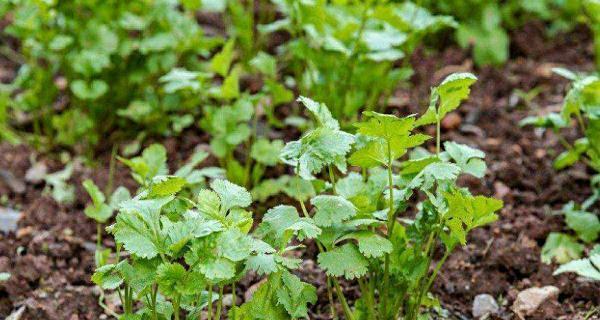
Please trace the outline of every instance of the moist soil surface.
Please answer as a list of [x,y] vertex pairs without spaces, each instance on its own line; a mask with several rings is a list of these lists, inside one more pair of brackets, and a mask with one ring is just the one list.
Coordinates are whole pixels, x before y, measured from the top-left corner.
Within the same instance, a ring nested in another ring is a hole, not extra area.
[[[503,199],[505,203],[498,222],[473,232],[466,247],[459,249],[450,257],[434,285],[433,291],[452,319],[470,319],[473,300],[477,294],[488,293],[500,302],[501,312],[493,319],[516,319],[510,308],[520,290],[553,284],[561,291],[557,299],[542,305],[530,319],[583,319],[586,312],[600,304],[600,284],[583,280],[572,274],[551,275],[556,266],[540,262],[540,252],[548,233],[565,229],[562,217],[551,213],[570,201],[581,201],[590,195],[589,180],[592,173],[580,165],[558,172],[553,169],[552,160],[562,149],[555,135],[517,126],[524,117],[558,110],[569,82],[552,73],[551,69],[558,66],[580,71],[593,71],[592,46],[589,32],[583,28],[547,39],[540,24],[531,23],[512,33],[511,60],[501,68],[475,68],[467,51],[452,46],[434,54],[420,48],[411,58],[415,73],[409,86],[397,90],[387,111],[401,115],[423,112],[429,97],[429,89],[451,72],[464,71],[474,72],[479,78],[468,101],[456,112],[447,117],[443,124],[443,138],[474,146],[486,152],[488,172],[483,181],[465,178],[459,182],[474,192]],[[41,154],[26,146],[13,146],[3,143],[0,149],[0,207],[12,208],[22,213],[16,231],[0,234],[0,272],[8,272],[12,275],[8,281],[0,284],[0,318],[24,307],[21,319],[97,319],[110,318],[97,303],[100,293],[89,280],[94,268],[96,225],[82,213],[90,200],[80,184],[84,179],[91,178],[102,188],[108,183],[111,150],[100,151],[96,162],[85,166],[77,162],[70,182],[76,187],[76,201],[70,205],[60,205],[48,196],[44,182],[26,182],[25,174],[35,162],[46,164],[49,173],[63,168],[57,156]],[[194,149],[207,147],[208,136],[194,128],[177,137],[157,141],[167,146],[172,170],[187,159]],[[308,247],[299,276],[318,287],[319,303],[311,308],[311,319],[329,319],[324,274],[315,264],[316,251]],[[125,185],[133,191],[136,186],[125,167],[117,162],[113,185]],[[239,302],[261,280],[251,274],[237,289]],[[290,128],[272,134],[289,139],[297,138],[298,132]],[[345,283],[346,294],[352,300],[358,296],[356,284]],[[118,308],[118,298],[107,293],[107,307]],[[291,202],[288,198],[269,199],[269,204]],[[14,74],[14,70],[5,70],[10,64],[0,64],[6,75]],[[110,237],[104,237],[103,246],[114,246]],[[268,174],[275,176],[287,170],[281,167]],[[569,140],[576,138],[577,132],[565,132]],[[266,210],[262,205],[255,208],[259,215]],[[282,115],[290,108],[281,109]]]

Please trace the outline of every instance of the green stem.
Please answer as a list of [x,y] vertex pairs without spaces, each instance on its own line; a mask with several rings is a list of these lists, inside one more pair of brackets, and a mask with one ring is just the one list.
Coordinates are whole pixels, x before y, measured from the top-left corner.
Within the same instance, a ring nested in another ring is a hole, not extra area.
[[212,285],[209,285],[208,299],[208,320],[209,320],[213,319],[212,315],[213,303],[213,290]]
[[441,146],[441,120],[438,118],[436,122],[436,155],[439,157]]
[[333,291],[331,287],[331,277],[329,276],[327,276],[326,283],[328,298],[330,306],[330,311],[332,319],[337,319],[337,314],[334,303],[333,296]]
[[152,319],[154,320],[158,320],[157,309],[156,300],[157,302],[157,286],[155,285],[153,285],[152,289],[152,293],[151,297],[152,301]]
[[173,303],[173,309],[175,320],[179,320],[180,318],[180,294],[179,296],[178,294]]
[[362,278],[358,279],[359,286],[361,290],[361,294],[364,295],[369,313],[367,317],[369,319],[375,319],[376,317],[376,313],[374,307],[374,298],[371,291],[370,291],[368,286]]
[[233,298],[231,307],[232,309],[231,311],[232,315],[232,319],[236,319],[236,310],[237,306],[236,305],[237,301],[236,288],[236,284],[235,280],[233,280],[231,285],[232,297]]
[[215,315],[215,319],[218,320],[222,319],[221,318],[221,314],[223,302],[223,290],[224,286],[222,284],[219,288],[219,298],[217,306],[217,310]]
[[349,306],[337,279],[332,277],[332,280],[336,290],[336,292],[341,303],[347,320],[354,320],[354,318],[351,310]]
[[97,236],[96,243],[96,250],[101,250],[102,244],[102,225],[101,223],[97,223],[96,226],[96,238]]
[[329,178],[331,183],[332,183],[333,193],[336,194],[336,183],[335,176],[333,170],[333,168],[330,164],[328,167]]
[[[388,207],[389,205],[387,228],[388,232],[387,234],[387,238],[390,239],[392,235],[395,219],[394,205],[393,188],[392,156],[391,153],[391,142],[388,138],[387,144],[388,152],[388,163],[387,167],[388,175],[389,199]],[[384,263],[384,275],[382,295],[381,299],[383,304],[382,307],[384,318],[387,314],[388,309],[388,304],[389,296],[388,298],[389,284],[389,267],[390,261],[389,254],[386,253]]]

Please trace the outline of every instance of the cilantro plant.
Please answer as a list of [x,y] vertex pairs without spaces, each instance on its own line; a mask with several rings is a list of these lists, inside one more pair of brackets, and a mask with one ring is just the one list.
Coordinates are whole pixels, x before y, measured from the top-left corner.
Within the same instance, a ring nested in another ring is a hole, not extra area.
[[583,3],[586,19],[594,37],[594,46],[595,52],[596,66],[597,70],[600,70],[600,0],[583,0]]
[[400,81],[407,79],[413,73],[407,66],[396,68],[394,63],[410,55],[425,36],[440,29],[454,25],[453,19],[445,16],[433,16],[426,10],[410,2],[396,4],[383,1],[297,1],[287,0],[274,2],[285,17],[270,24],[258,26],[261,31],[267,33],[283,29],[291,34],[292,39],[281,46],[282,60],[293,75],[300,93],[326,103],[334,116],[345,120],[354,118],[359,110],[378,110]]
[[[554,69],[558,73],[573,81],[571,88],[565,98],[560,114],[552,113],[546,115],[525,118],[520,124],[525,125],[532,125],[546,129],[550,129],[555,133],[566,150],[557,156],[554,162],[554,167],[558,170],[571,166],[578,162],[582,162],[597,173],[591,179],[592,195],[580,205],[572,202],[565,205],[560,212],[564,215],[567,226],[573,231],[575,235],[555,232],[549,235],[542,250],[542,261],[550,263],[554,260],[560,264],[564,264],[555,273],[576,272],[581,275],[598,279],[597,275],[593,276],[597,271],[592,266],[597,259],[596,255],[600,254],[600,244],[596,244],[600,236],[600,220],[597,212],[592,211],[593,206],[600,198],[600,142],[600,88],[600,78],[596,75],[588,75],[578,74],[562,69]],[[572,126],[576,126],[582,137],[571,143],[561,135],[561,130]],[[579,260],[583,255],[586,245],[593,245],[587,260]]]
[[11,93],[7,112],[12,115],[24,115],[16,126],[20,129],[34,133],[35,142],[43,138],[44,146],[60,145],[67,146],[95,144],[101,136],[108,136],[117,128],[123,129],[138,125],[153,133],[166,134],[179,131],[183,123],[191,124],[185,114],[193,113],[194,109],[184,109],[180,103],[181,96],[162,90],[156,80],[175,66],[193,67],[198,64],[197,56],[208,56],[212,48],[221,41],[217,38],[205,37],[190,12],[179,6],[177,1],[98,1],[92,0],[74,1],[36,1],[14,0],[3,6],[0,16],[10,15],[9,24],[5,29],[6,34],[17,39],[21,46],[16,58],[21,67],[15,80],[9,87]]
[[[262,75],[266,84],[256,93],[240,90],[240,78],[244,73],[243,62],[237,62],[235,47],[235,39],[230,39],[210,61],[206,71],[200,72],[176,68],[161,78],[165,91],[178,92],[186,97],[186,103],[191,106],[203,104],[203,116],[198,123],[201,128],[211,135],[210,147],[213,153],[220,161],[220,165],[226,170],[228,179],[236,183],[247,186],[255,185],[260,181],[266,167],[277,165],[279,151],[283,146],[282,140],[270,140],[257,130],[263,113],[271,124],[278,125],[273,114],[274,107],[293,100],[293,93],[277,81],[275,59],[271,56],[262,52],[249,62],[252,70]],[[211,81],[215,76],[223,79],[220,84],[215,84]],[[239,150],[242,145],[244,150]]]
[[[421,125],[438,124],[446,114],[455,109],[469,96],[470,86],[477,80],[473,75],[464,73],[450,75],[439,86],[432,89],[431,103],[425,114],[418,119],[413,115],[401,118],[391,115],[364,111],[362,121],[355,124],[356,134],[343,131],[325,104],[301,96],[300,100],[315,117],[318,126],[296,141],[289,142],[282,151],[281,160],[293,167],[297,176],[310,181],[323,171],[329,179],[330,189],[310,198],[311,209],[301,200],[300,204],[304,217],[310,217],[322,232],[314,236],[319,249],[318,264],[326,273],[330,301],[334,292],[343,308],[344,318],[349,319],[416,319],[421,316],[422,308],[436,305],[429,291],[438,273],[451,252],[458,246],[466,244],[468,234],[472,229],[486,225],[498,219],[496,213],[502,206],[502,201],[482,196],[474,196],[465,188],[459,187],[456,182],[461,173],[483,178],[486,168],[483,152],[468,146],[448,141],[441,145],[439,128],[436,139],[436,152],[431,154],[423,149],[414,149],[432,137],[415,132]],[[340,278],[358,282],[362,296],[351,307],[339,283]],[[409,214],[412,201],[420,197],[424,199],[416,205],[414,218]],[[430,270],[437,252],[443,253]],[[360,173],[348,169],[348,164],[355,168],[360,168]],[[333,318],[337,315],[332,307]]]
[[582,0],[565,1],[559,0],[542,0],[530,1],[510,0],[501,2],[481,0],[427,0],[422,4],[435,13],[452,15],[459,23],[455,35],[456,40],[462,48],[473,47],[473,57],[476,64],[481,65],[501,65],[509,59],[509,40],[508,31],[522,26],[528,20],[539,19],[549,23],[548,32],[552,34],[562,30],[569,30],[575,26],[582,11]]
[[[120,159],[131,168],[133,177],[141,186],[134,197],[119,204],[115,222],[106,230],[114,236],[117,245],[115,258],[98,268],[91,279],[103,289],[117,291],[123,306],[122,314],[114,314],[121,319],[179,319],[184,313],[188,319],[206,317],[210,320],[220,319],[224,312],[223,298],[226,288],[235,293],[236,284],[250,269],[267,278],[251,299],[239,307],[235,301],[229,311],[229,319],[286,319],[307,317],[307,304],[316,302],[316,288],[303,282],[290,271],[298,267],[301,261],[292,255],[299,246],[289,246],[293,239],[303,240],[317,236],[321,231],[310,218],[300,218],[294,207],[279,206],[268,211],[256,231],[252,234],[253,214],[247,209],[252,202],[251,194],[245,188],[219,178],[213,180],[208,187],[195,188],[204,169],[193,169],[207,155],[200,152],[173,174],[169,176],[166,164],[166,152],[161,145],[151,145],[137,158]],[[90,183],[86,183],[94,198],[94,205],[85,211],[91,212],[103,207],[103,199]],[[123,249],[128,255],[121,255]]]

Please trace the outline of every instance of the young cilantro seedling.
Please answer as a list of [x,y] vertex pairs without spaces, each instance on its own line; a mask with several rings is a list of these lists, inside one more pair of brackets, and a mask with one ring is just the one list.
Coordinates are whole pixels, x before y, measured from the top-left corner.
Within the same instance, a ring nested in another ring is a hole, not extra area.
[[[596,75],[589,75],[577,74],[565,69],[554,69],[555,72],[573,81],[573,83],[565,98],[560,114],[554,112],[544,116],[527,117],[521,121],[521,125],[531,125],[551,130],[556,134],[565,149],[554,161],[554,167],[558,170],[571,166],[578,162],[582,162],[595,171],[600,172],[600,116],[598,106],[600,102],[600,78]],[[555,273],[574,272],[593,279],[598,279],[597,271],[594,267],[600,245],[596,244],[587,259],[581,259],[586,246],[578,242],[579,239],[586,244],[593,244],[600,238],[600,220],[597,213],[591,212],[593,204],[600,200],[600,175],[597,174],[591,178],[592,195],[581,204],[569,203],[564,206],[560,212],[564,215],[567,226],[574,231],[576,237],[563,233],[554,232],[549,235],[542,250],[542,261],[550,264],[553,260],[563,265]],[[562,129],[567,128],[574,123],[582,136],[571,144],[561,133]]]
[[[334,290],[343,308],[345,319],[395,319],[399,316],[410,320],[419,318],[432,284],[447,258],[457,246],[466,244],[468,234],[472,229],[486,225],[498,219],[496,213],[502,206],[502,201],[482,196],[473,196],[467,189],[457,186],[456,181],[461,174],[469,174],[482,179],[486,169],[483,152],[468,146],[452,142],[441,144],[439,124],[447,113],[457,108],[468,95],[476,78],[470,74],[452,74],[432,90],[431,104],[425,114],[418,119],[413,115],[402,118],[374,112],[363,112],[363,120],[355,124],[356,134],[351,134],[342,130],[325,105],[303,97],[299,98],[315,118],[317,127],[306,133],[299,140],[288,143],[281,152],[282,161],[292,166],[299,177],[310,180],[325,170],[331,185],[330,192],[318,194],[310,199],[311,211],[300,201],[303,214],[306,218],[311,217],[322,233],[314,235],[319,249],[318,264],[327,273],[327,285],[331,305]],[[418,127],[435,123],[437,127],[436,154],[424,152],[403,161],[406,154],[429,139],[429,136],[414,132]],[[338,278],[358,281],[361,295],[352,308],[341,289]],[[416,205],[417,212],[414,218],[404,215],[399,221],[398,216],[407,210],[409,203],[418,193],[426,199]],[[438,242],[444,247],[443,257],[430,269]],[[347,163],[362,170],[362,174],[352,171],[348,173]],[[336,170],[343,174],[342,178],[337,177]],[[332,317],[336,316],[332,307]]]

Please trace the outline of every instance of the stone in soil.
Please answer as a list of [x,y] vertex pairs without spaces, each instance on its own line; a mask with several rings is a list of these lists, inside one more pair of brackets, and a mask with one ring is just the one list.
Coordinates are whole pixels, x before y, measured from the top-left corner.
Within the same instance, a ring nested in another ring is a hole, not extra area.
[[537,309],[544,303],[550,300],[558,298],[559,290],[556,286],[546,286],[541,288],[537,287],[533,287],[522,291],[518,293],[517,297],[512,307],[513,310],[517,315],[520,319],[525,319],[525,316],[528,316],[536,312]]
[[499,311],[499,307],[495,299],[491,295],[487,294],[480,294],[475,297],[473,304],[472,313],[473,317],[478,318],[488,315],[496,314]]
[[3,233],[13,232],[17,230],[17,223],[21,217],[21,213],[9,208],[0,207],[0,231],[5,232]]

